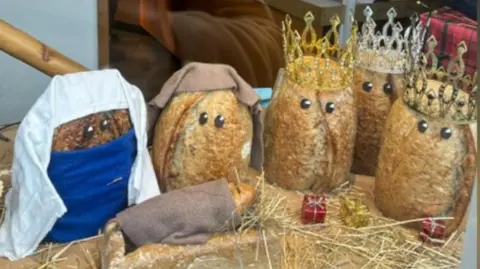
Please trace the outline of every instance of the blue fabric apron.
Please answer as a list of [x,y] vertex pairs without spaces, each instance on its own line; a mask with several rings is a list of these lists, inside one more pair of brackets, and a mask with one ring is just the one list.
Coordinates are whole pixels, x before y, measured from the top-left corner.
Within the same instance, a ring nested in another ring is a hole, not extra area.
[[133,163],[137,154],[137,144],[133,128],[129,132],[116,139],[105,144],[88,149],[60,152],[52,151],[50,163],[47,171],[51,181],[65,204],[67,211],[62,217],[58,219],[51,231],[46,236],[45,241],[63,243],[97,235],[99,230],[103,228],[106,222],[128,206],[128,184]]

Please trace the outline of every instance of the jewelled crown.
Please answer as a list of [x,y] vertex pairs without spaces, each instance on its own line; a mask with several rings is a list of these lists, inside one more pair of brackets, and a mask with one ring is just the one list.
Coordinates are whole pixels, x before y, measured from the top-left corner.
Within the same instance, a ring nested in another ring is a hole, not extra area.
[[358,35],[357,54],[356,62],[357,66],[373,71],[387,73],[400,74],[405,72],[405,62],[407,54],[407,42],[412,53],[419,53],[423,43],[426,31],[424,29],[418,19],[418,14],[413,14],[411,20],[415,23],[404,30],[403,26],[399,21],[395,21],[397,14],[394,8],[390,8],[387,13],[388,20],[383,26],[380,31],[375,32],[377,25],[372,17],[373,12],[368,5],[364,11],[365,20]]
[[407,86],[404,92],[404,100],[409,107],[416,111],[428,116],[441,119],[448,122],[452,122],[461,124],[475,122],[477,118],[476,102],[477,82],[477,73],[475,72],[473,78],[469,75],[465,75],[465,63],[462,56],[467,52],[468,48],[464,41],[458,44],[457,49],[456,56],[450,59],[446,68],[440,64],[434,51],[438,43],[433,35],[427,41],[427,50],[414,57],[410,55],[412,59],[412,71],[406,74],[406,78]]
[[292,30],[290,17],[287,14],[286,21],[282,22],[284,55],[286,76],[289,80],[305,87],[318,88],[325,90],[330,89],[343,89],[351,85],[352,81],[354,64],[354,50],[356,42],[357,28],[356,24],[353,25],[351,34],[345,45],[341,45],[339,39],[339,30],[340,20],[338,16],[334,16],[330,21],[331,25],[331,29],[322,37],[318,37],[313,25],[314,18],[313,13],[309,12],[303,17],[306,25],[301,34],[296,30]]

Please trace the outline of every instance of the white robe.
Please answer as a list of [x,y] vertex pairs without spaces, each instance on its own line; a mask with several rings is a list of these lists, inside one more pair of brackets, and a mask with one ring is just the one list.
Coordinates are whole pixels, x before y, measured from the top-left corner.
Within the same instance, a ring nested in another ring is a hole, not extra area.
[[[55,128],[69,121],[94,113],[116,109],[129,109],[132,122],[137,140],[137,157],[133,165],[128,188],[128,199],[129,205],[139,203],[160,194],[152,164],[147,148],[147,142],[146,123],[147,119],[145,102],[140,90],[126,81],[117,70],[102,70],[77,73],[54,77],[45,92],[41,95],[22,121],[15,138],[12,172],[12,187],[7,194],[5,203],[6,209],[5,219],[0,229],[0,256],[12,260],[16,260],[32,254],[59,218],[67,212],[65,205],[52,184],[47,173],[50,158],[53,135]],[[95,201],[90,202],[95,206]]]

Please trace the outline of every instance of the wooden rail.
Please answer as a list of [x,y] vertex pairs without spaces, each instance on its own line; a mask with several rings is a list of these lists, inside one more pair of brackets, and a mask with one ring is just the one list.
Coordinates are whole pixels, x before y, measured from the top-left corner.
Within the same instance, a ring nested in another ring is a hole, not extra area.
[[62,54],[19,29],[0,19],[0,50],[21,61],[33,67],[49,76],[61,75],[71,73],[79,72],[88,70],[87,68]]

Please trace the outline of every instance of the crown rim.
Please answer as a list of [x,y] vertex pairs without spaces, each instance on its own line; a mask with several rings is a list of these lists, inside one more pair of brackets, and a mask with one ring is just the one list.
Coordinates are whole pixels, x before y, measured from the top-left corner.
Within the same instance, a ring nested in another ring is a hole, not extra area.
[[[357,50],[358,56],[356,60],[356,66],[370,70],[385,73],[400,74],[405,72],[405,60],[409,46],[413,47],[413,51],[419,52],[424,39],[425,29],[422,30],[422,25],[417,16],[411,16],[412,25],[404,29],[401,23],[395,20],[398,15],[394,7],[390,8],[387,12],[388,21],[377,31],[375,30],[377,26],[373,18],[373,12],[369,5],[364,10],[365,21],[361,28],[361,30],[358,34],[358,45]],[[397,54],[389,60],[384,59],[386,54]],[[369,57],[363,57],[362,52],[368,52]],[[391,29],[391,34],[388,33]]]
[[[285,61],[285,71],[287,78],[300,84],[322,89],[345,88],[353,83],[354,54],[356,42],[357,25],[354,23],[351,35],[344,46],[340,45],[339,31],[338,29],[341,22],[339,16],[335,15],[330,19],[331,29],[323,36],[318,36],[313,26],[314,17],[313,13],[309,11],[304,16],[305,27],[301,33],[292,29],[290,16],[287,15],[285,21],[282,22],[283,41],[283,45]],[[331,61],[337,62],[340,67],[339,71],[334,69],[328,69]],[[321,75],[312,76],[309,68],[314,70]],[[307,63],[306,58],[313,56],[313,63]],[[324,61],[324,67],[319,67],[320,60]],[[329,75],[332,75],[328,80],[324,77]]]
[[[414,57],[411,63],[411,71],[405,76],[407,83],[406,88],[404,92],[403,99],[410,108],[416,111],[444,121],[459,124],[468,124],[477,121],[477,108],[475,99],[477,91],[477,71],[472,78],[469,74],[465,74],[465,64],[462,56],[469,50],[464,40],[457,44],[457,55],[448,62],[447,68],[439,64],[438,57],[434,51],[438,43],[433,35],[427,39],[427,50]],[[436,89],[428,87],[429,81],[435,81],[440,86]]]

